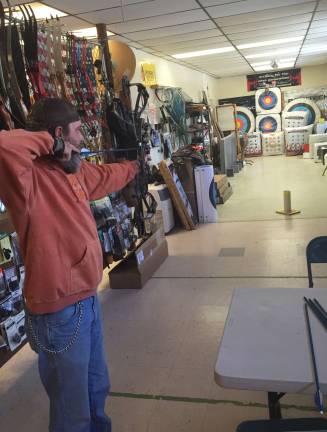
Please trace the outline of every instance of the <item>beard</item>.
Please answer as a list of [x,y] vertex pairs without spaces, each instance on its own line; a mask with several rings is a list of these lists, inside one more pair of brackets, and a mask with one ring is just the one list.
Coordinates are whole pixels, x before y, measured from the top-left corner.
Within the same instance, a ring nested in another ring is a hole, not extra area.
[[76,152],[72,152],[71,158],[67,161],[61,161],[60,163],[64,171],[68,174],[73,174],[79,171],[81,163],[81,159],[80,154]]

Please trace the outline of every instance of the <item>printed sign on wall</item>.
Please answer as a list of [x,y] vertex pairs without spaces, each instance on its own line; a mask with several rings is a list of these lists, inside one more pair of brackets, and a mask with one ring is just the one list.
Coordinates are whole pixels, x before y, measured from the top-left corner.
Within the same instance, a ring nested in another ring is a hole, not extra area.
[[301,71],[300,67],[295,69],[291,69],[279,71],[275,71],[263,73],[259,74],[247,75],[247,91],[254,91],[261,88],[264,88],[267,84],[273,87],[279,87],[296,86],[301,85]]
[[147,87],[149,87],[157,84],[156,76],[155,65],[150,63],[142,63],[141,65],[143,78],[144,84]]

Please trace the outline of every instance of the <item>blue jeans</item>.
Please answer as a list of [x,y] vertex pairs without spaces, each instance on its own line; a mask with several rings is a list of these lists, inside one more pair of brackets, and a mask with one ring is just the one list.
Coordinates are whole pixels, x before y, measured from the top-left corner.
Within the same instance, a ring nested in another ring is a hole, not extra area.
[[26,322],[27,335],[32,348],[39,354],[39,369],[40,377],[50,400],[50,432],[111,432],[111,420],[105,413],[105,400],[109,393],[110,387],[110,381],[104,353],[102,324],[100,306],[96,295],[69,306],[58,312],[44,315],[33,315],[29,313]]

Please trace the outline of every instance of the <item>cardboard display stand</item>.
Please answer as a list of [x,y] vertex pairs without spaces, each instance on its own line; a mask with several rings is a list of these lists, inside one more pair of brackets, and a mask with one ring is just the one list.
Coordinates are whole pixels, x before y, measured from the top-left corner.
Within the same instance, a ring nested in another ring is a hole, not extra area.
[[147,281],[151,278],[154,273],[166,259],[168,255],[168,245],[162,227],[157,230],[129,256],[109,272],[109,276],[110,288],[115,289],[141,289]]
[[190,203],[178,177],[176,173],[169,168],[173,165],[170,163],[169,167],[165,161],[161,161],[159,165],[160,172],[163,177],[168,188],[174,205],[181,220],[184,226],[188,230],[195,229],[194,217]]

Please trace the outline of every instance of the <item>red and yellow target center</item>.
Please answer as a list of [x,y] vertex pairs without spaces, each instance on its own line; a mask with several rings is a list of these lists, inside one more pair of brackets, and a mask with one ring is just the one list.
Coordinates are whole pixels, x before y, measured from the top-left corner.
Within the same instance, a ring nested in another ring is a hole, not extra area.
[[239,119],[237,119],[236,122],[237,128],[239,129],[243,126],[243,122]]
[[264,100],[266,104],[270,104],[272,101],[272,100],[271,96],[266,96],[264,99]]
[[268,129],[272,129],[273,125],[272,126],[272,122],[269,121],[265,123],[265,128]]

